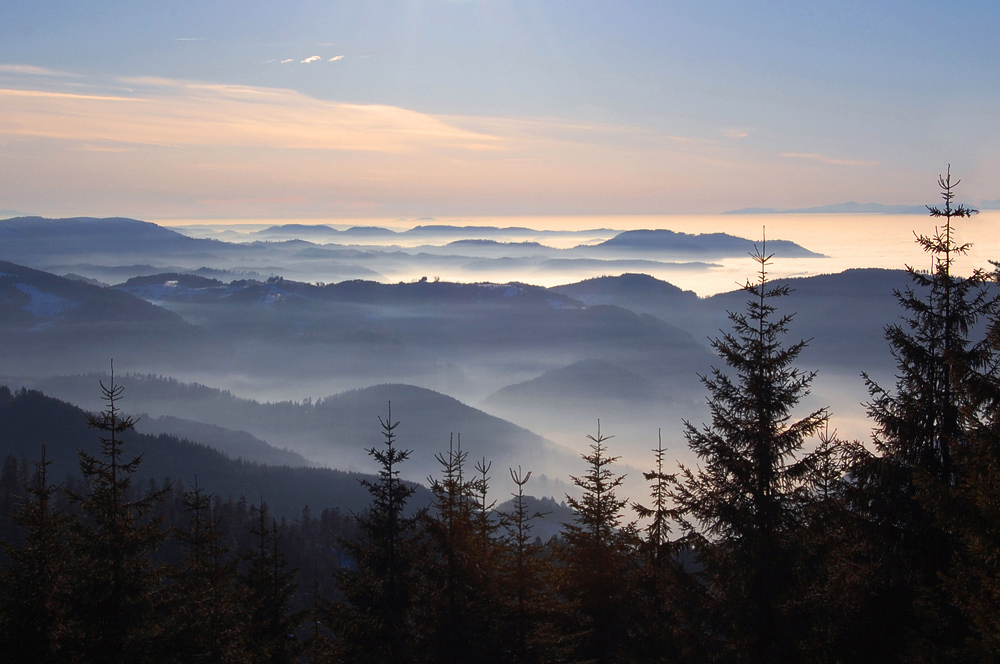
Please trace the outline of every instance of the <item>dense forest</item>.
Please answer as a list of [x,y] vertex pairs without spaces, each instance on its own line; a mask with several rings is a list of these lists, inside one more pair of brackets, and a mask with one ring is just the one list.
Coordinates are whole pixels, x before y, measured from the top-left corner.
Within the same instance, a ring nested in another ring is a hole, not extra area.
[[[893,386],[867,378],[872,441],[845,441],[829,428],[829,411],[799,412],[815,374],[797,365],[806,342],[786,339],[794,317],[780,308],[789,288],[769,282],[767,244],[755,254],[760,273],[746,283],[746,309],[730,313],[730,328],[713,341],[721,365],[702,378],[711,412],[708,423],[686,423],[686,442],[699,461],[672,471],[662,444],[652,453],[648,499],[633,503],[622,497],[611,437],[597,425],[567,503],[573,513],[559,536],[544,541],[534,533],[543,505],[530,499],[530,470],[494,468],[487,459],[469,459],[458,438],[440,452],[426,507],[399,474],[409,455],[389,406],[380,421],[384,441],[368,450],[380,473],[361,481],[369,502],[363,510],[309,512],[291,520],[274,518],[264,496],[252,501],[208,493],[195,481],[135,482],[142,460],[125,443],[135,421],[121,413],[122,387],[113,380],[101,385],[106,408],[88,420],[101,444],[100,454],[78,453],[78,477],[56,485],[48,459],[7,458],[0,474],[0,535],[4,539],[0,592],[0,652],[8,662],[717,662],[995,661],[1000,659],[1000,416],[1000,300],[997,295],[998,266],[959,278],[953,262],[969,248],[954,241],[953,226],[976,211],[955,202],[951,175],[941,178],[942,206],[928,209],[939,225],[933,234],[916,238],[935,263],[931,272],[909,268],[910,286],[895,293],[905,318],[884,330],[897,370]],[[501,510],[488,496],[497,474],[514,481],[514,498]]]

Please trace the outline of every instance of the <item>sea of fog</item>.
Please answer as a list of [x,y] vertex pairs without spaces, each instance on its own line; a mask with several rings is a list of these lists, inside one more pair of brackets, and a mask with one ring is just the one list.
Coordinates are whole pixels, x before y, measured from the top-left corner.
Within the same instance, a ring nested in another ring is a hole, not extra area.
[[[533,229],[537,235],[520,232],[507,235],[488,233],[490,239],[518,243],[533,241],[558,250],[599,243],[625,230],[664,229],[691,234],[724,233],[757,241],[762,237],[792,241],[824,257],[812,258],[775,258],[770,267],[770,278],[799,277],[841,272],[853,268],[932,268],[931,258],[915,241],[915,233],[934,234],[936,220],[927,215],[842,214],[776,214],[544,217],[476,217],[389,219],[156,220],[188,235],[244,242],[262,239],[261,230],[283,224],[325,225],[341,230],[357,226],[380,227],[400,232],[426,225]],[[428,276],[456,282],[520,282],[553,287],[599,276],[641,271],[703,296],[734,290],[755,277],[756,266],[750,257],[706,258],[712,267],[670,264],[677,258],[662,258],[654,254],[641,257],[664,266],[649,270],[619,269],[612,264],[594,261],[573,272],[526,272],[521,268],[504,269],[500,260],[495,268],[465,270],[460,260],[432,275],[423,273],[426,267],[409,267],[408,261],[398,261],[395,272],[380,271],[386,281],[411,281]],[[667,406],[655,413],[603,412],[602,423],[616,435],[623,463],[642,469],[659,427],[677,459],[693,462],[681,441],[681,418],[703,423],[709,415],[699,395],[695,397],[695,411],[683,411]],[[871,423],[866,418],[867,389],[856,368],[841,370],[827,366],[817,375],[813,392],[799,407],[803,411],[828,405],[832,414],[831,428],[847,439],[869,440]],[[967,255],[956,258],[955,270],[966,274],[976,267],[990,268],[990,259],[1000,260],[1000,211],[985,211],[971,218],[956,220],[956,242],[972,244]],[[298,382],[294,385],[262,383],[259,375],[245,382],[229,380],[225,386],[238,394],[265,400],[330,394],[357,385],[333,385],[334,377],[325,377],[320,383]],[[360,249],[377,250],[392,246],[407,253],[452,251],[444,245],[456,236],[429,239],[426,235],[408,234],[364,239]],[[584,430],[515,418],[517,423],[570,448],[585,446]],[[411,381],[461,398],[471,405],[484,408],[475,389],[425,377]],[[892,385],[892,373],[875,371],[874,376],[881,384]],[[193,377],[207,384],[218,384],[218,376]],[[632,472],[632,480],[641,481],[641,473]],[[476,240],[476,231],[462,236]],[[338,238],[337,243],[360,242]]]
[[[540,232],[537,238],[521,234],[507,238],[491,234],[490,238],[516,242],[537,241],[547,246],[562,249],[603,241],[624,230],[663,229],[692,234],[719,232],[755,240],[764,237],[792,241],[825,257],[774,260],[770,271],[772,277],[794,277],[833,273],[860,267],[901,268],[906,265],[929,269],[932,260],[914,241],[914,233],[934,234],[936,220],[927,215],[843,214],[774,214],[523,217],[470,217],[383,219],[157,220],[161,224],[196,237],[215,237],[232,241],[251,241],[255,231],[281,224],[323,224],[341,230],[355,226],[377,226],[401,232],[420,225],[479,226],[529,228]],[[651,275],[703,296],[733,290],[753,276],[754,265],[748,256],[713,260],[714,266],[705,270],[673,265],[650,270]],[[976,267],[989,267],[989,259],[1000,260],[1000,211],[992,210],[956,222],[955,233],[958,243],[972,243],[968,254],[956,260],[956,269],[963,274]],[[443,280],[461,282],[498,282],[518,281],[543,286],[554,286],[582,279],[616,273],[605,266],[585,267],[573,274],[521,274],[504,270],[467,272],[456,266],[433,276]],[[401,235],[378,240],[365,239],[365,247],[393,245],[409,250],[418,250],[419,240]],[[411,280],[426,276],[417,271],[388,275],[394,280]]]

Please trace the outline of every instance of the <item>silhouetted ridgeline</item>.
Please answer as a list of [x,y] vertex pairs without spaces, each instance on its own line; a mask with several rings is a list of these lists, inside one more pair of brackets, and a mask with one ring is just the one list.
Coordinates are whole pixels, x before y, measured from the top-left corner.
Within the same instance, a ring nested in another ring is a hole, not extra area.
[[[280,517],[297,515],[307,505],[316,510],[335,506],[345,511],[362,511],[367,503],[367,493],[357,483],[364,475],[321,468],[270,466],[232,458],[204,445],[166,435],[145,435],[132,432],[125,437],[130,455],[143,455],[143,464],[138,474],[141,479],[161,482],[166,478],[180,480],[188,487],[194,486],[195,479],[205,491],[222,496],[245,497],[252,501],[264,495],[274,514]],[[88,427],[85,411],[32,390],[10,390],[4,387],[0,392],[0,452],[33,461],[39,459],[43,444],[51,461],[50,478],[57,482],[70,475],[78,474],[78,450],[98,455],[99,447],[95,432]]]

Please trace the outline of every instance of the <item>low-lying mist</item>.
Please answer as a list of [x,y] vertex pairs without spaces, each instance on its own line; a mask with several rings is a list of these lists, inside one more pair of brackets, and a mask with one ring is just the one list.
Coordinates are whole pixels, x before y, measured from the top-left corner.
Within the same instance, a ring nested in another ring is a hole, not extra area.
[[[532,493],[561,497],[572,490],[570,476],[585,471],[581,460],[599,423],[628,478],[625,493],[636,499],[647,495],[640,473],[651,467],[659,435],[671,460],[694,464],[683,437],[684,420],[698,427],[710,417],[700,376],[723,364],[709,341],[730,328],[726,312],[745,310],[746,294],[730,288],[706,298],[661,277],[682,275],[691,283],[750,265],[750,259],[733,255],[742,241],[717,237],[714,252],[690,247],[696,236],[658,234],[652,240],[689,246],[684,250],[636,248],[623,240],[602,250],[593,245],[617,238],[613,232],[536,234],[484,229],[425,232],[411,250],[387,233],[375,242],[369,232],[327,243],[322,228],[301,239],[221,241],[187,237],[139,222],[116,220],[118,234],[100,243],[74,246],[72,234],[3,245],[0,290],[5,342],[0,350],[0,383],[31,386],[94,411],[100,408],[97,377],[114,362],[126,391],[122,407],[173,433],[285,448],[308,463],[365,472],[377,469],[364,450],[381,443],[379,420],[391,405],[402,448],[415,450],[402,475],[420,483],[439,471],[434,456],[459,437],[471,460],[491,459],[495,495],[505,497],[508,466],[533,470]],[[794,313],[787,342],[809,339],[798,366],[819,372],[801,411],[830,406],[832,428],[846,438],[869,439],[862,371],[889,385],[893,367],[882,329],[898,317],[892,291],[908,283],[904,271],[868,269],[789,280],[793,294],[776,302],[780,314]],[[775,280],[788,270],[817,271],[834,259],[775,241]],[[577,250],[552,247],[553,241],[591,243]],[[546,268],[559,286],[538,285]],[[780,250],[810,254],[783,258]],[[253,237],[247,229],[222,232]]]

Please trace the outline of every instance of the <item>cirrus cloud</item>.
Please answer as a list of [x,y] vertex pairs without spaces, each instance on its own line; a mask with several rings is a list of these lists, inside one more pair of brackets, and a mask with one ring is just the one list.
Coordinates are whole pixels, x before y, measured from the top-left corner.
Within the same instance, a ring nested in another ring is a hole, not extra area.
[[[649,128],[586,122],[564,117],[511,117],[432,114],[385,104],[353,104],[311,97],[296,90],[154,78],[58,77],[41,79],[27,71],[6,72],[0,80],[0,196],[18,208],[73,215],[81,208],[110,214],[127,207],[171,215],[276,216],[337,214],[350,201],[396,215],[420,208],[463,214],[505,211],[560,214],[614,212],[620,214],[736,207],[777,180],[790,187],[816,187],[815,173],[792,161],[799,158],[860,166],[868,164],[807,153],[788,153],[766,162],[748,158],[746,144],[721,137],[689,136]],[[865,170],[836,168],[835,177],[864,181]],[[249,190],[274,203],[269,209],[245,201]]]
[[0,137],[40,137],[63,140],[103,141],[164,146],[257,146],[266,148],[405,153],[431,148],[467,150],[498,149],[501,141],[486,133],[464,129],[434,116],[394,106],[339,103],[312,98],[293,90],[148,78],[130,78],[117,81],[133,87],[135,93],[126,97],[98,89],[85,92],[61,92],[33,89],[0,89],[4,112],[0,117]]
[[321,56],[315,55],[304,59],[300,62],[303,64],[308,64],[314,62],[316,62],[322,60]]

